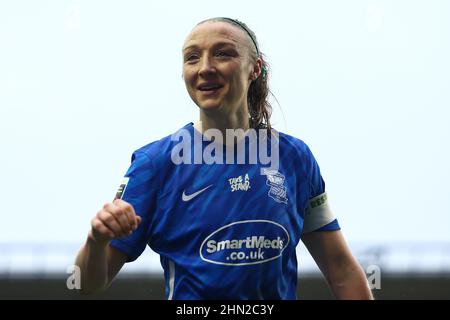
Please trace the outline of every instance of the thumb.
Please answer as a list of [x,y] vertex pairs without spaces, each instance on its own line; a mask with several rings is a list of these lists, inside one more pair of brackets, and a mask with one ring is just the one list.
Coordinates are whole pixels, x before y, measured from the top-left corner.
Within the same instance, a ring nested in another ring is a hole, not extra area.
[[118,205],[122,200],[119,198],[115,198],[112,203],[115,205]]
[[142,219],[139,215],[136,215],[136,222],[138,226],[140,223],[141,223]]

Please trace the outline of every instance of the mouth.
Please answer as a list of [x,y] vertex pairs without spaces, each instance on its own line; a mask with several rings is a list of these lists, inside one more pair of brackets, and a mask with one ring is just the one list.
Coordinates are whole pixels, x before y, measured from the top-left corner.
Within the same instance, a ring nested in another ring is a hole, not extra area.
[[206,84],[199,85],[197,88],[202,94],[207,96],[217,94],[221,88],[223,88],[223,85],[216,83],[204,83]]

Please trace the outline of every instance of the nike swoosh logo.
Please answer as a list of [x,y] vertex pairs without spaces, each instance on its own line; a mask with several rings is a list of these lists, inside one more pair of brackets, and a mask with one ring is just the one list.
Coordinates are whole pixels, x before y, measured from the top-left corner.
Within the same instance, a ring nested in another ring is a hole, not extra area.
[[185,191],[183,191],[182,198],[182,200],[186,202],[189,201],[194,198],[198,195],[200,194],[212,186],[213,186],[212,184],[192,194],[188,195],[185,194]]

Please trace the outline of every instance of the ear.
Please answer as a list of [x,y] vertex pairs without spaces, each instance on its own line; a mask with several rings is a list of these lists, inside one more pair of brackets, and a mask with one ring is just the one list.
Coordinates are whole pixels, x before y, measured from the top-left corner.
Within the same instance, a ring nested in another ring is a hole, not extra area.
[[262,69],[262,59],[258,57],[254,65],[253,66],[250,76],[250,80],[254,81],[261,75]]

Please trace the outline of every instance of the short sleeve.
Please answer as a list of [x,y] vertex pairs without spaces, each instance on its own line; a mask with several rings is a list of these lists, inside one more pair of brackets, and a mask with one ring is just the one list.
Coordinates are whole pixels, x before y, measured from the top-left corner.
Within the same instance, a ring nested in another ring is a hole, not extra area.
[[309,180],[309,201],[304,214],[304,220],[303,233],[315,231],[331,231],[340,229],[339,225],[329,205],[327,194],[325,188],[325,183],[322,177],[319,166],[314,156],[308,146],[306,149],[306,160],[307,164],[306,166],[309,171],[307,175]]
[[145,153],[141,152],[135,152],[132,156],[132,161],[130,166],[126,173],[122,183],[119,188],[116,198],[120,198],[132,205],[137,215],[141,217],[141,222],[138,228],[129,236],[111,241],[110,245],[119,250],[128,256],[128,262],[134,261],[142,254],[150,240],[150,232],[152,217],[155,210],[156,202],[156,193],[157,187],[156,178],[156,174],[151,161]]

